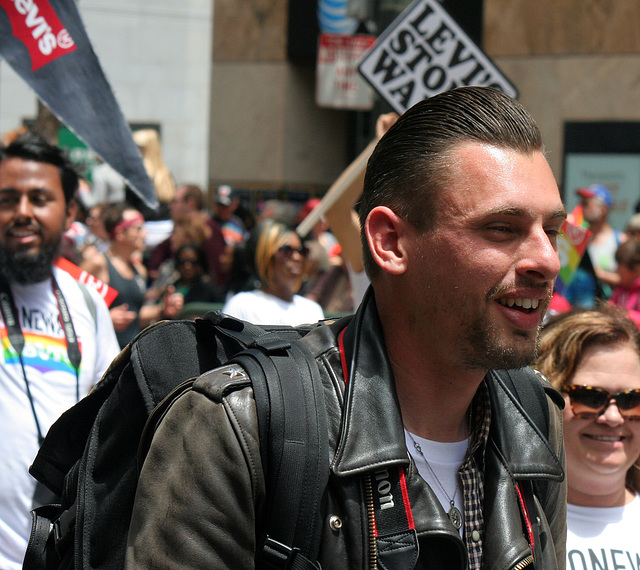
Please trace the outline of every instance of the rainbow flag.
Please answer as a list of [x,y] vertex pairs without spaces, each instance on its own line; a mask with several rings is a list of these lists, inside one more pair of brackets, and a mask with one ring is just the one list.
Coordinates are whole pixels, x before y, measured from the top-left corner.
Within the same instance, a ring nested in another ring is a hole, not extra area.
[[582,215],[582,206],[577,206],[562,226],[560,235],[558,239],[558,251],[561,264],[561,268],[555,284],[555,290],[558,294],[563,295],[570,283],[592,236],[592,232],[583,224],[588,224],[584,219]]
[[584,218],[583,206],[579,203],[574,209],[568,216],[568,219],[571,224],[579,228],[589,229],[589,224]]

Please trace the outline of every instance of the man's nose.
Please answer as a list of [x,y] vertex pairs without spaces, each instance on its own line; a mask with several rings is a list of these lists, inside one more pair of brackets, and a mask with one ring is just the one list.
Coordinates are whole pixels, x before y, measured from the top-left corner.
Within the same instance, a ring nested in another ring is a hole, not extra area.
[[519,272],[525,275],[546,281],[551,281],[555,279],[560,271],[561,265],[557,249],[556,241],[552,238],[542,228],[533,232],[529,235],[523,244],[522,251],[522,257],[519,267]]
[[33,207],[31,202],[28,196],[24,195],[19,198],[16,214],[20,218],[27,219],[31,219],[33,216]]

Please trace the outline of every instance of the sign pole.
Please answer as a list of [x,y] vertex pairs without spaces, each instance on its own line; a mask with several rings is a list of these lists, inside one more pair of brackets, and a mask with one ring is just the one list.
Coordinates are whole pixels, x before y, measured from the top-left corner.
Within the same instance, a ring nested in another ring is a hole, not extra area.
[[374,138],[368,145],[352,163],[347,167],[330,187],[320,202],[296,228],[296,232],[301,236],[306,236],[316,224],[354,182],[358,176],[361,176],[366,168],[367,163],[378,141]]

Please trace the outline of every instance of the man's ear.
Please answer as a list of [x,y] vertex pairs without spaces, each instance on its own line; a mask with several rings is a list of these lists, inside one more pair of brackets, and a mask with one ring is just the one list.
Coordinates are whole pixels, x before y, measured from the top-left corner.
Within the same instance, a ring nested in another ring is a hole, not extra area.
[[407,252],[404,240],[406,236],[406,222],[391,209],[384,206],[377,206],[370,211],[365,222],[365,230],[370,250],[374,260],[384,271],[393,275],[399,275],[405,272],[407,267]]
[[71,199],[66,205],[65,220],[64,227],[64,231],[69,230],[72,224],[76,217],[77,211],[77,205],[75,199]]

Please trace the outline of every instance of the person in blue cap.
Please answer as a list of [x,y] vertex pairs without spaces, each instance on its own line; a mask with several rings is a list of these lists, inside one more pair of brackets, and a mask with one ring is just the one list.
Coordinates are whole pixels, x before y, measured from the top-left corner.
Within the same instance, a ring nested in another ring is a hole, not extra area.
[[611,295],[612,287],[618,284],[620,278],[616,272],[617,264],[615,258],[615,253],[619,245],[628,239],[626,235],[609,224],[608,218],[609,212],[613,205],[613,200],[610,190],[602,184],[593,184],[587,187],[583,187],[576,190],[581,202],[584,219],[589,224],[589,228],[593,235],[587,249],[587,253],[576,273],[567,292],[567,298],[572,305],[584,308],[590,308],[594,306],[598,298],[606,299]]
[[613,202],[610,190],[606,186],[599,184],[593,184],[585,188],[579,188],[576,192],[578,196],[580,196],[583,201],[583,207],[587,207],[593,203],[588,199],[592,198],[596,198],[609,209],[613,206]]

